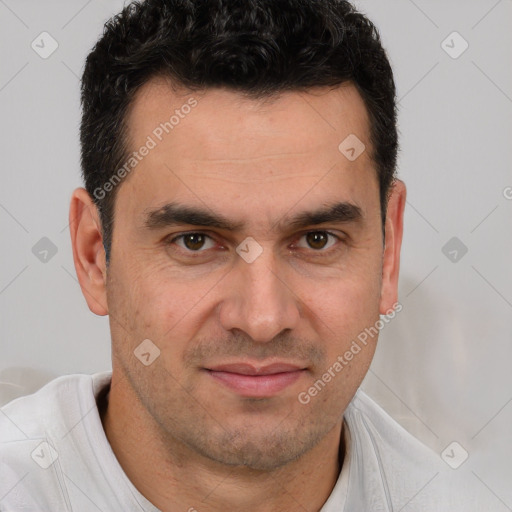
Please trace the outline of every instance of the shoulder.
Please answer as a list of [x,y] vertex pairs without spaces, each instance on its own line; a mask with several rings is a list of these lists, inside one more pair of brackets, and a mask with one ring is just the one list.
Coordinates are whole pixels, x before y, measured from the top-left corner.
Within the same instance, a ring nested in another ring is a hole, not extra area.
[[356,435],[363,436],[372,443],[376,450],[380,450],[382,455],[399,460],[405,458],[409,461],[420,462],[424,465],[430,463],[437,467],[440,459],[434,452],[410,433],[388,414],[385,410],[366,394],[359,389],[347,409],[345,414],[348,423],[354,427]]
[[365,393],[359,389],[345,412],[345,419],[348,427],[351,447],[350,454],[350,477],[352,490],[359,489],[359,495],[354,503],[359,506],[357,502],[361,492],[378,497],[379,508],[374,506],[375,510],[431,511],[470,512],[490,509],[491,496],[476,489],[471,483],[471,477],[465,469],[455,471],[444,462],[439,454],[421,442],[398,423]]
[[15,442],[30,438],[42,437],[47,433],[56,432],[61,433],[62,429],[70,426],[70,421],[84,413],[86,409],[95,405],[95,394],[100,387],[110,380],[111,372],[92,374],[80,374],[64,375],[54,379],[34,393],[17,398],[6,404],[0,408],[0,446],[10,442]]
[[[0,407],[0,472],[3,476],[0,480],[0,508],[7,503],[14,510],[39,509],[43,504],[41,500],[45,500],[44,505],[52,510],[67,510],[66,494],[61,491],[65,486],[63,481],[64,477],[59,459],[60,445],[87,414],[95,409],[95,394],[100,387],[110,380],[111,371],[92,375],[82,374],[64,375],[51,381],[34,393],[16,399]],[[39,508],[31,502],[37,495]]]

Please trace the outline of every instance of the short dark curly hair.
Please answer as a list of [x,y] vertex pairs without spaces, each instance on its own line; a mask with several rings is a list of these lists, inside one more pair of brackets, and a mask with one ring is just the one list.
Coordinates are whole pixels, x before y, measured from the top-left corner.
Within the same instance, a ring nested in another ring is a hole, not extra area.
[[108,194],[95,194],[114,174],[116,170],[128,157],[126,115],[136,92],[151,79],[160,75],[170,78],[173,83],[193,91],[214,87],[224,87],[256,99],[275,95],[283,91],[301,91],[320,86],[336,86],[346,82],[355,84],[364,101],[370,118],[370,140],[380,188],[381,217],[384,231],[387,204],[395,174],[398,145],[396,121],[396,94],[392,70],[376,27],[346,0],[146,0],[132,2],[105,24],[103,34],[87,58],[81,85],[82,118],[80,131],[82,172],[86,188],[98,208],[102,227],[103,242],[108,259],[111,246],[115,197],[118,187],[114,187]]

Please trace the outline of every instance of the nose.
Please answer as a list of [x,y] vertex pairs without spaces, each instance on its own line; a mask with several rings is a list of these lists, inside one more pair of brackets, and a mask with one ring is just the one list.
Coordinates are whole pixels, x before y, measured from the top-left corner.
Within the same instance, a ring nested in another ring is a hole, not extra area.
[[242,330],[256,342],[261,343],[269,342],[283,331],[297,327],[301,315],[299,298],[286,281],[282,268],[276,263],[273,253],[264,250],[262,254],[252,263],[248,263],[241,258],[237,261],[236,266],[230,273],[229,282],[225,283],[228,291],[227,295],[220,305],[219,311],[221,326],[227,330],[237,329]]

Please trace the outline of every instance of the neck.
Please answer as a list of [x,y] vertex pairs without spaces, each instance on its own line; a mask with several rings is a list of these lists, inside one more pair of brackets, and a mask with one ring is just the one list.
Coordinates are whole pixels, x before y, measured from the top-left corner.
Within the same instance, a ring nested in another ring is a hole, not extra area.
[[[105,434],[122,469],[141,494],[163,512],[180,510],[194,512],[223,512],[227,510],[243,510],[249,512],[294,511],[298,510],[319,511],[331,493],[340,473],[344,452],[342,429],[342,420],[311,450],[299,459],[273,471],[259,471],[241,466],[227,466],[205,458],[177,440],[163,434],[133,393],[124,378],[112,384],[109,396],[100,397],[98,406]],[[128,407],[124,404],[137,404]]]

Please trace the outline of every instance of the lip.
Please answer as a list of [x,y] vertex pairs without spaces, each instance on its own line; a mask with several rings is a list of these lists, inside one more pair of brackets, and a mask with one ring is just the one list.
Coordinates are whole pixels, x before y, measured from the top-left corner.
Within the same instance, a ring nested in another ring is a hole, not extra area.
[[274,374],[291,372],[304,369],[304,367],[288,363],[280,362],[276,362],[274,363],[261,366],[248,363],[237,363],[225,364],[214,366],[208,369],[212,371],[218,371],[253,376],[272,375]]
[[215,366],[211,368],[205,368],[208,374],[222,384],[236,393],[245,397],[260,398],[270,397],[275,395],[298,380],[307,370],[303,367],[287,363],[277,362],[272,364],[261,366],[245,363],[234,363]]

